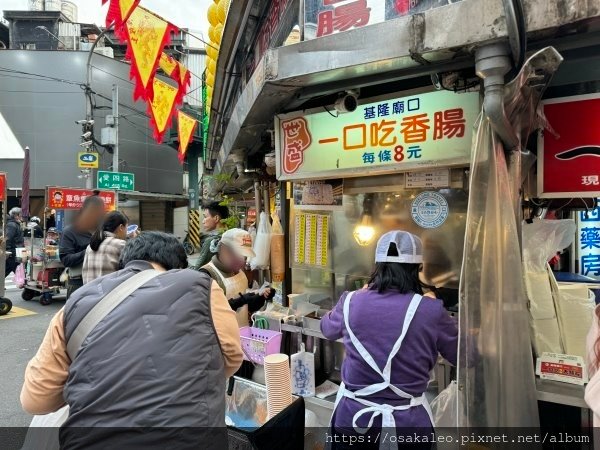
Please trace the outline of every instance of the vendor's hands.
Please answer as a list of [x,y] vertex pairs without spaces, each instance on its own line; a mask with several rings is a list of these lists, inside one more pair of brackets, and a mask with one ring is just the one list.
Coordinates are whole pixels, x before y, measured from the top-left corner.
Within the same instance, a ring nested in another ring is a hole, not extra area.
[[266,288],[262,295],[265,299],[269,300],[273,299],[276,293],[276,290],[272,288]]
[[239,298],[229,300],[230,307],[234,310],[236,310],[245,305],[248,305],[248,308],[251,313],[260,310],[264,306],[266,299],[263,295],[253,293],[241,294]]
[[248,309],[250,313],[253,313],[260,310],[264,305],[266,301],[266,297],[262,295],[258,294],[246,294],[250,296],[248,303]]

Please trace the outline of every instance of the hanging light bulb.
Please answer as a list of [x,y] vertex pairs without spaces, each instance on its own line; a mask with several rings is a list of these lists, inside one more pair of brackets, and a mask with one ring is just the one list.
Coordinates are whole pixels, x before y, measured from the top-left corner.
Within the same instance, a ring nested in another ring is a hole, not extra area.
[[368,246],[372,242],[375,235],[375,229],[373,225],[372,214],[372,202],[373,198],[372,194],[367,194],[363,202],[363,213],[360,222],[354,227],[353,236],[356,242],[361,246]]
[[375,235],[375,229],[372,224],[372,217],[364,213],[360,222],[354,229],[353,235],[356,242],[361,246],[368,246],[372,242]]

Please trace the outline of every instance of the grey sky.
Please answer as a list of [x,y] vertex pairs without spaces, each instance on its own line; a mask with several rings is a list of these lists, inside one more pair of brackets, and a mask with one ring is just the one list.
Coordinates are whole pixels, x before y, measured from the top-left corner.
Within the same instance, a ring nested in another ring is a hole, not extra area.
[[[207,8],[214,0],[142,0],[140,5],[155,12],[172,23],[183,28],[189,28],[191,31],[200,32],[206,37],[209,24],[206,17]],[[101,0],[71,0],[78,5],[79,22],[90,23],[103,24],[108,5],[102,6]],[[23,10],[28,9],[28,0],[0,0],[0,10]]]

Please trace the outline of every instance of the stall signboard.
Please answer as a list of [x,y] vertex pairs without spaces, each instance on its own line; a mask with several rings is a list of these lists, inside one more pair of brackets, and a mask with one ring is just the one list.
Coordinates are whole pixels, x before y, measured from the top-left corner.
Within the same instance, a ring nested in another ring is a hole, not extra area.
[[541,357],[536,360],[536,374],[542,379],[550,380],[568,383],[572,384],[583,385],[588,382],[588,375],[586,365],[581,356],[559,354],[544,352]]
[[133,191],[135,184],[135,175],[132,173],[123,173],[102,171],[98,171],[97,178],[98,176],[98,182],[97,184],[99,189],[106,189],[126,191]]
[[[94,191],[90,190],[77,188],[47,187],[47,199],[48,207],[52,209],[65,210],[76,210],[81,209],[86,198],[94,195]],[[116,199],[114,191],[99,191],[99,196],[104,202],[106,209],[111,211],[116,209]]]
[[6,201],[6,186],[7,188],[6,174],[4,173],[0,173],[0,202],[2,202]]
[[305,39],[312,39],[362,27],[413,14],[422,13],[428,10],[454,3],[461,0],[305,0],[305,24],[304,28],[305,34]]
[[540,133],[538,144],[538,196],[541,198],[600,197],[600,128],[597,123],[600,119],[600,94],[572,97],[548,100],[543,103],[543,112],[551,128]]
[[578,213],[578,238],[577,242],[578,246],[579,274],[600,280],[600,208],[596,208],[594,211],[583,211]]
[[360,105],[354,112],[336,115],[330,111],[319,110],[313,113],[294,113],[276,117],[277,177],[282,180],[317,179],[414,170],[466,165],[470,162],[472,131],[478,115],[480,102],[478,93],[455,94],[449,91],[438,91]]
[[97,169],[99,166],[99,154],[94,152],[78,152],[78,167],[80,168]]

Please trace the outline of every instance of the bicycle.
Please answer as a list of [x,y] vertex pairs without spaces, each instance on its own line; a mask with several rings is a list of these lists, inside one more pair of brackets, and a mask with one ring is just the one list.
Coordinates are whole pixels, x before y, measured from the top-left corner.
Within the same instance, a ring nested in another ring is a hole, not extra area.
[[187,255],[190,256],[194,253],[195,249],[195,247],[191,241],[190,238],[189,233],[186,229],[186,234],[184,240],[183,238],[182,244]]

